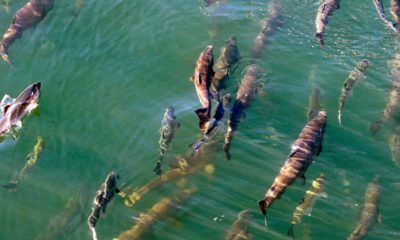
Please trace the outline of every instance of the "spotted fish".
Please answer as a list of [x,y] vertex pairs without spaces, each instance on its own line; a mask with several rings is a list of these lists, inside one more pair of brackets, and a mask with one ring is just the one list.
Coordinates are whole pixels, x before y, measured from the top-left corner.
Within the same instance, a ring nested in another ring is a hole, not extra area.
[[317,40],[321,47],[321,49],[324,45],[324,34],[326,26],[328,23],[329,16],[331,16],[336,9],[337,11],[340,7],[340,0],[325,0],[319,7],[317,13],[315,23],[316,29],[316,33],[315,35]]

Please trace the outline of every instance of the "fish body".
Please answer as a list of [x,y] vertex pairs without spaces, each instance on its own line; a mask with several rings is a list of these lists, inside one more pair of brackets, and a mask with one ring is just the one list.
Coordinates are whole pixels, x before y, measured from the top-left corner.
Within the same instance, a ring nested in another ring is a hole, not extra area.
[[21,37],[23,31],[34,26],[41,21],[52,8],[54,0],[31,0],[23,7],[17,11],[13,17],[11,24],[4,34],[0,44],[0,53],[4,61],[9,62],[8,53],[8,49],[12,42]]
[[225,237],[225,240],[240,240],[238,239],[245,240],[250,240],[251,238],[249,235],[248,231],[251,220],[251,216],[250,211],[246,210],[244,210],[238,214],[238,218],[232,225],[230,229],[227,233]]
[[342,110],[345,104],[346,99],[349,94],[358,81],[359,79],[363,77],[369,65],[369,61],[368,60],[364,60],[360,62],[359,62],[354,70],[351,71],[348,77],[345,81],[342,88],[340,97],[339,98],[339,104],[338,117],[339,123],[341,126],[341,116]]
[[340,7],[340,1],[338,0],[325,0],[319,7],[317,13],[315,22],[316,30],[316,35],[317,40],[321,47],[325,46],[324,45],[324,34],[326,26],[328,23],[329,16],[331,16],[336,9],[337,11]]
[[307,113],[307,120],[309,121],[315,117],[316,116],[317,116],[320,110],[320,90],[319,88],[314,86],[312,89],[311,95],[310,95],[309,99],[309,103]]
[[373,2],[378,14],[381,19],[386,25],[389,28],[395,33],[398,33],[398,31],[396,27],[388,20],[385,14],[382,0],[373,0]]
[[144,239],[143,236],[151,227],[159,221],[172,214],[176,211],[177,206],[181,205],[190,198],[191,195],[197,191],[196,187],[191,188],[183,190],[173,197],[171,198],[163,198],[152,207],[148,212],[141,214],[136,218],[137,222],[132,228],[122,233],[116,238],[113,240],[125,240]]
[[375,177],[372,182],[369,183],[365,194],[364,206],[362,210],[356,227],[347,239],[348,240],[355,240],[364,239],[368,232],[373,226],[376,222],[380,222],[379,204],[380,190],[379,181],[378,177]]
[[21,93],[15,100],[8,104],[2,107],[3,116],[0,119],[0,136],[3,136],[9,132],[13,126],[21,126],[21,122],[23,118],[37,107],[40,93],[41,83],[37,81],[37,83],[32,84],[25,89]]
[[390,3],[390,13],[391,13],[395,23],[393,24],[395,28],[397,28],[399,24],[400,7],[400,1],[398,0],[391,0]]
[[320,176],[312,182],[312,186],[307,190],[305,195],[302,200],[296,208],[292,216],[291,225],[290,230],[289,228],[288,235],[291,236],[294,240],[294,225],[298,224],[301,220],[301,217],[306,214],[310,214],[313,206],[314,206],[316,200],[323,194],[323,190],[325,179],[324,174],[320,174]]
[[277,198],[279,198],[283,193],[287,186],[291,185],[298,176],[306,180],[304,175],[306,171],[311,164],[314,155],[318,156],[322,149],[322,143],[325,131],[326,123],[327,119],[325,111],[320,111],[319,114],[315,118],[308,122],[301,132],[297,140],[292,144],[290,153],[287,159],[273,183],[271,187],[267,191],[264,199],[259,201],[259,206],[264,216],[266,216],[267,210]]
[[392,159],[398,168],[399,166],[400,168],[400,124],[397,122],[395,122],[394,127],[393,125],[392,131],[388,139],[388,144],[392,155]]
[[244,114],[244,110],[248,105],[251,100],[257,93],[261,91],[262,87],[261,76],[259,66],[256,64],[252,64],[245,69],[245,73],[242,79],[237,91],[236,98],[233,104],[228,122],[228,126],[227,131],[225,135],[225,139],[224,150],[226,154],[228,159],[231,158],[229,152],[230,146],[234,133],[238,126],[240,120]]
[[210,94],[210,90],[211,80],[214,75],[213,66],[213,49],[212,45],[208,45],[205,49],[200,55],[196,63],[195,71],[193,75],[190,79],[194,82],[195,88],[202,108],[196,109],[195,112],[199,118],[199,126],[202,131],[204,131],[205,125],[210,119],[211,103]]

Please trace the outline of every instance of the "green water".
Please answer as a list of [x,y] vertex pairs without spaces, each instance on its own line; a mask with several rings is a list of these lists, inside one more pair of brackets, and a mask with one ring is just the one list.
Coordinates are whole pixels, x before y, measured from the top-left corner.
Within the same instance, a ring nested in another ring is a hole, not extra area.
[[[142,186],[156,176],[152,171],[158,155],[158,131],[165,108],[173,104],[181,127],[165,160],[172,163],[174,154],[188,155],[187,145],[199,139],[198,122],[193,110],[199,106],[195,89],[189,78],[193,73],[196,59],[207,44],[213,44],[215,57],[219,56],[219,49],[230,35],[236,35],[240,51],[244,59],[229,79],[228,87],[233,93],[242,75],[241,71],[250,61],[250,50],[261,27],[259,22],[267,16],[268,1],[233,0],[205,9],[203,1],[162,1],[126,0],[104,1],[84,0],[78,16],[74,16],[75,2],[71,1],[58,1],[46,18],[33,29],[28,30],[10,48],[10,58],[16,68],[0,62],[0,93],[15,96],[32,82],[41,81],[40,117],[33,115],[25,119],[19,139],[1,144],[0,181],[5,184],[24,166],[26,155],[31,151],[38,135],[44,136],[45,148],[37,164],[20,183],[16,193],[0,188],[0,239],[34,239],[45,234],[47,226],[52,222],[65,234],[52,239],[92,239],[86,223],[95,193],[110,170],[120,173],[121,181],[134,188]],[[326,47],[321,51],[314,38],[314,22],[318,1],[305,0],[301,1],[285,0],[282,4],[284,25],[269,40],[260,64],[265,72],[263,77],[265,94],[256,97],[246,112],[246,117],[241,123],[231,147],[232,161],[225,160],[220,135],[204,154],[216,167],[212,177],[201,172],[187,178],[188,186],[196,185],[199,190],[171,216],[154,225],[151,232],[144,239],[222,239],[239,212],[247,208],[251,211],[253,220],[249,230],[254,239],[289,239],[286,234],[293,211],[309,185],[321,172],[325,173],[328,198],[318,200],[310,217],[305,217],[295,230],[297,239],[345,239],[354,228],[364,200],[365,188],[375,175],[381,175],[382,196],[380,204],[382,223],[374,226],[366,239],[400,239],[399,193],[400,187],[399,170],[392,161],[387,141],[391,128],[390,122],[374,137],[368,132],[369,123],[381,117],[390,89],[390,61],[399,50],[398,41],[377,17],[372,1],[343,1],[340,8],[330,20],[326,36]],[[306,173],[308,183],[304,187],[297,180],[268,211],[269,228],[265,228],[257,203],[264,195],[288,155],[290,146],[305,125],[308,99],[313,83],[321,89],[322,103],[329,116],[323,151]],[[135,224],[133,217],[146,211],[161,198],[173,196],[178,188],[174,181],[146,194],[133,208],[126,208],[117,195],[97,224],[98,239],[112,239]],[[337,120],[337,106],[342,84],[357,62],[366,58],[372,63],[367,72],[348,99],[342,117],[343,126],[339,127]],[[10,14],[0,8],[0,32],[5,31],[11,20],[12,14],[25,4],[25,0],[10,0]],[[64,225],[54,221],[63,212],[70,212]],[[65,210],[67,202],[72,198],[80,207]]]

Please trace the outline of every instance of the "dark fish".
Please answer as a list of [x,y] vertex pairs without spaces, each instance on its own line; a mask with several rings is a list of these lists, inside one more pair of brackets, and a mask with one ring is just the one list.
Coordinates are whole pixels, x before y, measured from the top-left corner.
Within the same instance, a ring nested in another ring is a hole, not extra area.
[[197,186],[192,188],[183,190],[173,197],[171,198],[163,198],[154,205],[147,213],[143,213],[136,217],[137,222],[132,228],[120,234],[115,240],[123,240],[146,239],[142,236],[148,232],[153,225],[162,220],[168,216],[176,212],[177,208],[190,198],[192,194],[197,191]]
[[35,109],[38,105],[37,103],[39,99],[41,85],[40,81],[29,86],[24,90],[21,93],[17,98],[10,103],[2,107],[2,111],[3,115],[0,119],[0,138],[9,132],[10,132],[12,127],[16,126],[21,127],[22,125],[22,119],[28,114]]
[[292,216],[291,225],[291,226],[288,231],[288,235],[292,237],[294,240],[294,226],[300,222],[303,215],[307,215],[311,214],[311,212],[316,200],[320,197],[324,195],[323,190],[325,179],[324,174],[320,174],[320,176],[312,182],[312,186],[307,190],[305,195],[297,207]]
[[230,229],[227,233],[225,237],[225,240],[238,240],[240,239],[245,240],[250,240],[251,238],[249,235],[248,231],[251,220],[251,215],[249,211],[248,210],[244,210],[238,214],[238,218],[232,225]]
[[213,54],[212,49],[214,48],[210,45],[205,48],[205,49],[200,55],[197,61],[195,70],[194,75],[190,78],[194,83],[199,100],[202,108],[196,109],[195,112],[199,118],[199,127],[203,132],[205,128],[205,125],[210,119],[211,104],[210,95],[210,88],[211,80],[214,75],[213,68]]
[[392,15],[395,23],[393,24],[395,28],[397,28],[399,24],[400,7],[400,1],[398,0],[391,0],[390,3],[390,12]]
[[311,95],[310,95],[309,99],[309,103],[307,113],[307,120],[309,121],[315,117],[316,116],[317,116],[321,108],[320,105],[320,91],[318,87],[314,86],[312,89]]
[[19,174],[10,181],[9,184],[3,185],[3,187],[8,189],[11,191],[16,191],[17,189],[17,185],[20,179],[27,175],[27,174],[33,167],[37,163],[39,156],[42,151],[44,146],[44,142],[42,137],[38,135],[37,140],[37,142],[34,147],[32,151],[26,156],[27,161],[24,166],[20,171]]
[[266,220],[266,216],[267,210],[277,198],[280,198],[287,186],[291,185],[296,178],[301,177],[305,183],[305,172],[311,164],[314,155],[319,155],[322,150],[322,143],[327,119],[325,111],[321,111],[316,117],[307,123],[300,134],[298,139],[292,144],[290,153],[287,159],[273,183],[266,193],[264,199],[259,201],[259,206]]
[[340,1],[338,0],[325,0],[319,7],[317,13],[315,22],[316,30],[316,35],[315,35],[319,44],[320,44],[321,48],[324,46],[324,41],[323,37],[326,25],[328,24],[328,20],[329,16],[331,16],[334,11],[339,9],[340,7]]
[[119,192],[119,190],[116,185],[117,179],[119,179],[119,175],[112,171],[108,175],[105,181],[102,185],[101,189],[97,192],[93,202],[92,211],[89,217],[87,222],[90,230],[92,231],[93,237],[94,240],[97,240],[97,235],[95,229],[96,224],[100,216],[100,214],[101,210],[104,214],[105,213],[106,207],[109,202],[110,202],[114,195],[114,194]]
[[348,240],[355,240],[364,239],[367,235],[368,231],[372,228],[375,222],[380,222],[379,201],[380,189],[378,177],[375,177],[371,183],[369,183],[366,191],[364,205],[356,227],[347,239]]
[[236,38],[237,37],[233,36],[228,39],[225,44],[221,49],[220,56],[219,58],[214,66],[215,73],[212,82],[210,90],[212,95],[215,100],[219,100],[219,92],[224,86],[224,81],[227,76],[229,71],[238,61],[241,57],[238,48],[236,44]]
[[373,0],[373,2],[378,14],[381,19],[386,25],[389,28],[395,33],[399,33],[398,32],[397,28],[393,25],[393,23],[388,20],[385,14],[383,4],[381,0]]
[[224,150],[228,159],[230,159],[230,155],[229,151],[231,142],[234,134],[238,126],[240,120],[244,114],[244,110],[248,105],[250,101],[257,93],[262,91],[262,86],[260,70],[258,64],[252,64],[245,69],[245,73],[242,79],[236,94],[236,99],[233,104],[228,122],[228,126],[227,131],[225,135],[225,139]]
[[171,143],[173,138],[175,137],[177,129],[180,127],[180,123],[176,120],[176,116],[174,114],[174,108],[171,106],[169,106],[164,114],[160,130],[159,129],[160,134],[160,138],[159,142],[160,148],[159,161],[158,159],[155,169],[152,171],[157,172],[155,173],[159,175],[163,172],[162,171],[161,167],[164,156],[167,152]]
[[348,77],[345,81],[341,91],[341,94],[339,98],[339,104],[338,117],[339,123],[341,126],[341,115],[343,107],[344,107],[347,96],[349,95],[352,89],[356,84],[359,79],[363,77],[369,65],[369,61],[367,60],[362,60],[362,61],[358,63],[356,68],[350,72],[350,73]]
[[204,0],[207,5],[208,6],[213,4],[219,1],[217,0]]
[[53,5],[54,0],[32,0],[23,7],[16,12],[12,20],[12,23],[4,34],[0,44],[0,53],[4,61],[10,63],[8,56],[8,49],[12,42],[21,37],[23,31],[34,26],[42,20],[51,9]]

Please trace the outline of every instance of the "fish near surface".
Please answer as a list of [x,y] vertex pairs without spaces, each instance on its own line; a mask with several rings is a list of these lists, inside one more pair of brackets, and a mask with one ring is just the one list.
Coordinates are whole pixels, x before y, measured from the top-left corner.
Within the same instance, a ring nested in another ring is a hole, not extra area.
[[251,238],[248,232],[249,227],[251,220],[251,215],[249,210],[244,210],[238,214],[238,218],[232,225],[230,229],[227,233],[225,237],[225,240],[240,240],[238,239],[246,240],[244,239],[250,240]]
[[17,11],[13,17],[11,24],[3,35],[0,45],[0,53],[4,61],[10,63],[8,56],[8,49],[11,44],[17,39],[21,37],[23,31],[34,26],[41,21],[52,8],[54,0],[31,0],[23,7]]
[[202,108],[196,109],[195,112],[199,118],[199,126],[202,131],[204,131],[205,125],[210,119],[211,103],[210,94],[210,90],[211,80],[214,75],[213,66],[213,49],[212,45],[208,45],[205,49],[200,55],[196,63],[195,71],[193,75],[190,79],[194,82],[195,88]]
[[305,182],[305,178],[304,174],[313,161],[313,156],[316,155],[318,156],[322,150],[322,143],[325,131],[327,117],[325,111],[321,111],[315,118],[308,122],[301,132],[297,140],[292,144],[290,153],[282,168],[280,170],[273,183],[266,193],[264,199],[259,201],[259,207],[266,219],[267,210],[276,199],[280,198],[286,188],[293,183],[296,178],[301,177]]
[[20,95],[14,100],[10,103],[2,107],[3,116],[0,119],[0,136],[2,137],[6,134],[10,132],[12,127],[16,126],[21,127],[22,125],[22,119],[33,110],[38,107],[38,102],[40,93],[41,83],[37,81],[37,83],[32,84],[22,91]]
[[391,13],[395,23],[393,24],[395,28],[397,28],[399,24],[400,7],[400,1],[398,0],[391,0],[390,3],[390,13]]
[[329,16],[331,16],[336,9],[337,11],[340,7],[340,0],[325,0],[319,7],[317,13],[315,23],[316,29],[316,33],[315,35],[319,44],[320,44],[321,48],[324,46],[324,34],[326,26],[328,23]]
[[341,91],[341,94],[339,98],[339,104],[338,117],[339,123],[341,126],[341,120],[342,110],[345,104],[347,96],[349,95],[351,91],[358,81],[359,79],[363,77],[369,65],[369,61],[367,60],[362,60],[362,61],[358,63],[356,68],[350,72],[349,76],[348,77],[345,81]]
[[355,229],[346,240],[353,240],[364,239],[367,235],[368,231],[372,228],[375,222],[380,222],[379,201],[380,193],[379,178],[375,177],[372,182],[369,183],[365,194],[364,206],[362,210]]
[[398,33],[398,31],[396,27],[388,20],[385,14],[382,0],[373,0],[373,2],[378,14],[381,19],[386,25],[389,28],[395,33]]
[[163,117],[161,124],[161,127],[159,131],[160,133],[160,138],[159,142],[160,148],[159,161],[158,159],[155,169],[152,171],[156,172],[159,176],[162,172],[161,167],[164,157],[167,152],[172,141],[176,134],[177,130],[180,126],[180,123],[176,120],[176,116],[174,114],[174,108],[170,105],[166,110]]
[[312,186],[307,190],[305,195],[302,200],[296,208],[292,216],[291,225],[291,226],[288,231],[288,235],[292,237],[294,240],[294,226],[299,223],[300,223],[301,219],[302,216],[306,214],[310,214],[314,205],[316,200],[323,195],[323,189],[325,181],[325,179],[324,174],[320,174],[312,183]]
[[312,89],[311,95],[310,95],[309,99],[309,103],[307,113],[307,120],[309,121],[315,117],[316,116],[317,116],[320,110],[320,90],[318,87],[314,86]]
[[235,101],[234,102],[231,111],[226,134],[225,135],[225,139],[224,150],[228,159],[230,159],[230,153],[229,153],[231,141],[240,121],[244,114],[244,110],[249,104],[251,100],[257,93],[262,92],[262,88],[261,73],[260,67],[256,64],[251,64],[245,69],[245,73],[238,88]]
[[388,139],[388,144],[392,155],[392,159],[398,168],[399,166],[400,168],[400,123],[396,122],[393,127],[392,130],[392,131]]

